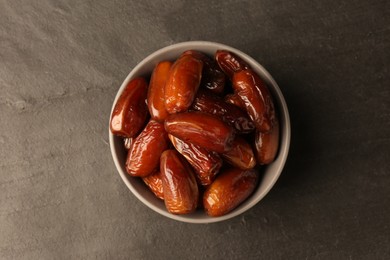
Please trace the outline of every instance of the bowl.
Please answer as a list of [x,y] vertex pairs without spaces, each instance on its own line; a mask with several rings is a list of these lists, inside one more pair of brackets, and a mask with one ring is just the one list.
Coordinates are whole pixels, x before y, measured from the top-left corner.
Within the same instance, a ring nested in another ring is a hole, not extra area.
[[251,208],[264,198],[274,185],[279,177],[285,164],[288,154],[290,142],[290,120],[287,106],[281,91],[277,84],[270,74],[255,60],[241,51],[232,47],[219,43],[203,41],[190,41],[171,45],[158,50],[148,56],[137,65],[128,75],[119,89],[115,98],[111,112],[112,113],[116,102],[129,81],[138,76],[150,76],[156,64],[163,60],[175,60],[183,52],[190,49],[200,51],[213,56],[218,49],[224,49],[235,53],[248,63],[252,68],[267,84],[273,96],[276,108],[279,112],[280,128],[280,145],[278,154],[274,162],[265,167],[261,175],[259,184],[251,196],[240,205],[228,214],[218,217],[210,217],[202,210],[198,210],[193,213],[185,215],[173,215],[166,210],[164,202],[156,197],[148,188],[141,179],[133,177],[127,174],[125,169],[126,153],[123,144],[122,138],[114,136],[109,129],[109,140],[112,156],[116,167],[123,181],[134,195],[148,207],[158,213],[166,217],[179,221],[191,223],[210,223],[222,221],[238,216]]

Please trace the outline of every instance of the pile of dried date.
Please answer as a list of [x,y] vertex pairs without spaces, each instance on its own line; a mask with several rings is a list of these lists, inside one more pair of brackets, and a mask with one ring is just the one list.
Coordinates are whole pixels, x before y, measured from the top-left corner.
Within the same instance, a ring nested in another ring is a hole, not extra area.
[[113,134],[124,138],[124,145],[128,152],[126,163],[126,169],[129,175],[141,178],[154,194],[165,202],[167,210],[174,214],[188,214],[202,207],[209,216],[220,216],[226,214],[235,208],[251,195],[257,185],[260,166],[271,163],[275,158],[279,144],[279,124],[271,95],[265,83],[250,67],[247,63],[234,53],[224,50],[217,50],[214,59],[199,51],[187,50],[175,61],[161,61],[154,68],[149,83],[142,77],[135,78],[129,82],[115,105],[110,122],[110,129]]

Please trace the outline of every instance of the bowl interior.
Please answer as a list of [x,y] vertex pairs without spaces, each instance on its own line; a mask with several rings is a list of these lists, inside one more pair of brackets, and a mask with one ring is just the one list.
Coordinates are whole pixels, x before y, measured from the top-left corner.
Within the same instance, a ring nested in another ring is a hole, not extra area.
[[256,61],[244,53],[234,48],[218,43],[199,41],[191,41],[172,45],[161,49],[151,54],[136,66],[130,73],[122,84],[116,96],[112,109],[120,95],[129,81],[134,78],[140,76],[150,76],[155,65],[162,60],[169,60],[173,61],[183,52],[190,49],[198,50],[212,56],[219,49],[223,49],[231,51],[237,54],[247,62],[260,76],[267,84],[273,96],[275,104],[279,111],[280,129],[280,145],[278,154],[276,160],[268,166],[264,167],[258,188],[255,191],[248,199],[233,211],[221,217],[210,217],[200,210],[188,215],[174,215],[169,213],[165,207],[164,202],[154,196],[139,178],[135,178],[128,175],[125,169],[126,153],[124,148],[122,139],[113,135],[109,132],[109,138],[110,146],[114,162],[119,173],[124,182],[137,198],[141,200],[146,205],[155,211],[169,218],[185,222],[194,223],[208,223],[222,221],[231,218],[240,214],[252,207],[257,203],[266,195],[276,182],[284,166],[288,153],[290,141],[290,123],[288,111],[284,98],[277,84],[268,72]]

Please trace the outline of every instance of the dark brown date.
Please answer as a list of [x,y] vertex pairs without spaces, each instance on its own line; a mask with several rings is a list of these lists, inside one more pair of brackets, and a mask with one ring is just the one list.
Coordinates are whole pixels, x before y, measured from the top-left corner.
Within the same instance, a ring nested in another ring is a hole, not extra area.
[[170,70],[172,63],[168,61],[164,61],[157,64],[152,73],[151,79],[149,85],[148,93],[147,98],[147,102],[149,111],[152,118],[158,121],[162,121],[168,116],[168,112],[165,107],[165,85],[169,75]]
[[229,125],[236,129],[238,133],[248,133],[252,132],[255,128],[254,124],[248,116],[246,112],[235,106],[226,102],[221,98],[206,90],[200,89],[198,92],[193,104],[192,103],[192,108],[198,111],[208,113],[216,116],[220,118]]
[[160,169],[164,194],[164,201],[167,209],[170,213],[177,214],[187,214],[195,211],[198,204],[199,194],[198,188],[194,174],[191,168],[183,157],[175,150],[167,150],[162,153],[160,161]]
[[234,209],[252,194],[258,182],[258,173],[254,170],[243,170],[235,168],[231,168],[219,174],[215,180],[206,190],[203,197],[203,202],[204,208],[207,214],[214,217],[225,215]]
[[222,94],[224,90],[226,80],[226,76],[216,63],[215,61],[205,54],[201,52],[193,50],[188,50],[181,55],[191,55],[197,58],[202,61],[204,65],[203,68],[203,73],[201,81],[200,86],[204,87],[210,90],[216,94]]
[[275,112],[273,103],[271,95],[266,85],[262,79],[254,72],[250,70],[241,70],[243,71],[236,72],[233,77],[233,87],[235,92],[241,99],[245,106],[247,112],[250,117],[254,123],[257,129],[263,132],[267,132],[271,130],[275,119]]
[[142,179],[144,182],[155,195],[157,197],[160,199],[164,200],[164,195],[162,183],[161,175],[159,171],[157,171],[147,176],[142,178]]
[[196,93],[199,87],[202,75],[203,62],[200,60],[189,55],[184,55],[175,61],[171,68],[165,87],[165,107],[169,114],[176,113],[185,111],[189,108],[192,103]]
[[234,141],[233,144],[233,148],[229,151],[225,153],[222,154],[222,157],[232,165],[239,168],[244,170],[246,169],[250,169],[254,168],[256,164],[256,160],[254,154],[254,153],[250,145],[241,137],[237,136]]
[[274,161],[278,151],[279,143],[279,124],[278,120],[275,120],[274,126],[270,132],[266,133],[261,132],[257,130],[256,132],[255,141],[255,145],[257,161],[259,164],[264,165],[269,164]]
[[152,173],[157,169],[158,169],[160,156],[162,152],[168,148],[169,141],[166,133],[163,124],[153,120],[150,120],[144,130],[136,137],[132,146],[128,153],[126,164],[126,170],[130,175],[135,176],[144,177]]
[[168,136],[176,150],[182,155],[184,156],[194,169],[198,180],[201,185],[207,185],[211,184],[222,165],[222,160],[220,156],[215,152],[209,151],[203,148],[193,144],[187,143],[176,137],[172,135],[168,135]]
[[246,108],[244,104],[239,96],[235,94],[229,94],[225,96],[224,100],[228,103],[236,106],[240,108],[245,111],[246,111]]
[[145,123],[147,119],[148,115],[148,111],[147,106],[145,102],[146,98],[148,85],[144,78],[139,77],[134,79],[129,82],[117,101],[111,116],[110,127],[112,133],[119,136],[126,137],[134,137],[141,130]]
[[229,51],[225,50],[217,50],[216,54],[215,55],[215,59],[222,70],[231,79],[233,78],[233,74],[236,72],[246,69],[250,69],[250,66],[242,59],[237,55]]
[[231,149],[234,138],[234,130],[221,120],[214,116],[203,112],[184,112],[186,113],[171,114],[165,121],[165,128],[168,133],[182,140],[199,146],[211,151],[214,151],[219,153],[223,153]]

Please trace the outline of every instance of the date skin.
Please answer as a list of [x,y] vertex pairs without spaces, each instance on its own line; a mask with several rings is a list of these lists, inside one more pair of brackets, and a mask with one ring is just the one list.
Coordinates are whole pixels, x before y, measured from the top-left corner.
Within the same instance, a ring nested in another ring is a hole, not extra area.
[[228,103],[218,96],[209,91],[201,88],[198,92],[196,97],[192,106],[193,109],[198,111],[208,113],[216,116],[221,119],[236,130],[238,133],[243,134],[252,132],[255,128],[254,124],[248,116],[247,113],[234,105]]
[[190,55],[185,55],[178,58],[174,63],[171,68],[165,87],[165,107],[169,114],[182,112],[186,111],[190,107],[192,103],[196,93],[199,87],[202,75],[203,62],[200,60]]
[[152,173],[157,169],[158,169],[160,156],[163,151],[167,149],[169,144],[169,140],[165,131],[163,124],[151,119],[144,129],[135,139],[130,150],[129,150],[126,163],[126,169],[128,173],[132,176],[144,177]]
[[223,72],[231,79],[233,78],[234,73],[242,70],[249,69],[250,69],[250,66],[241,58],[237,55],[229,51],[225,50],[217,50],[215,54],[215,59],[217,63]]
[[202,185],[207,185],[211,184],[214,179],[216,175],[219,171],[223,163],[221,157],[215,152],[209,151],[203,148],[193,144],[184,142],[180,139],[175,137],[172,135],[168,135],[168,136],[176,150],[182,155],[184,156],[194,169],[195,171],[198,182]]
[[152,73],[151,79],[149,85],[147,100],[148,107],[151,118],[161,122],[168,116],[168,112],[165,107],[165,85],[167,81],[170,71],[172,63],[168,61],[162,61],[156,65]]
[[171,114],[165,121],[165,128],[168,133],[186,142],[194,144],[210,151],[214,151],[219,153],[223,153],[231,149],[235,134],[233,129],[217,117],[203,112],[184,112],[186,113]]
[[194,50],[188,50],[181,55],[190,55],[195,57],[203,62],[203,73],[201,81],[200,86],[208,89],[216,94],[222,94],[225,87],[226,77],[223,71],[219,67],[214,60],[204,53]]
[[236,168],[231,168],[219,174],[215,180],[206,190],[203,197],[203,203],[205,211],[209,216],[215,217],[227,214],[238,206],[253,193],[258,181],[258,173],[254,170],[243,170]]
[[168,211],[173,214],[187,214],[193,212],[197,208],[199,196],[199,192],[196,180],[193,172],[191,168],[184,158],[175,150],[165,150],[161,155],[160,164],[160,169],[164,194],[164,201]]
[[237,136],[234,141],[232,150],[229,151],[223,154],[222,155],[223,158],[232,165],[241,169],[245,170],[254,168],[256,164],[256,159],[253,151],[250,145],[241,137]]
[[142,178],[142,179],[144,182],[155,195],[157,197],[162,200],[164,200],[164,195],[162,183],[161,175],[159,171],[157,171],[147,176]]
[[257,162],[261,165],[264,165],[269,164],[274,161],[278,151],[279,145],[279,123],[276,119],[273,127],[271,131],[267,133],[259,132],[261,131],[256,131],[255,140],[255,146]]
[[254,123],[257,129],[262,132],[267,132],[272,129],[275,118],[275,112],[273,103],[271,95],[266,85],[262,79],[254,72],[250,70],[241,70],[243,71],[236,72],[233,77],[233,87],[234,91],[241,99],[245,106],[247,112],[250,117]]
[[246,108],[244,104],[239,96],[235,94],[229,94],[225,96],[224,100],[228,103],[236,106],[245,111],[246,111]]
[[126,137],[133,137],[140,132],[146,121],[148,116],[148,111],[147,106],[145,101],[147,93],[148,86],[146,81],[143,77],[139,77],[130,81],[120,96],[116,103],[113,111],[111,116],[110,127],[112,133],[119,136]]

